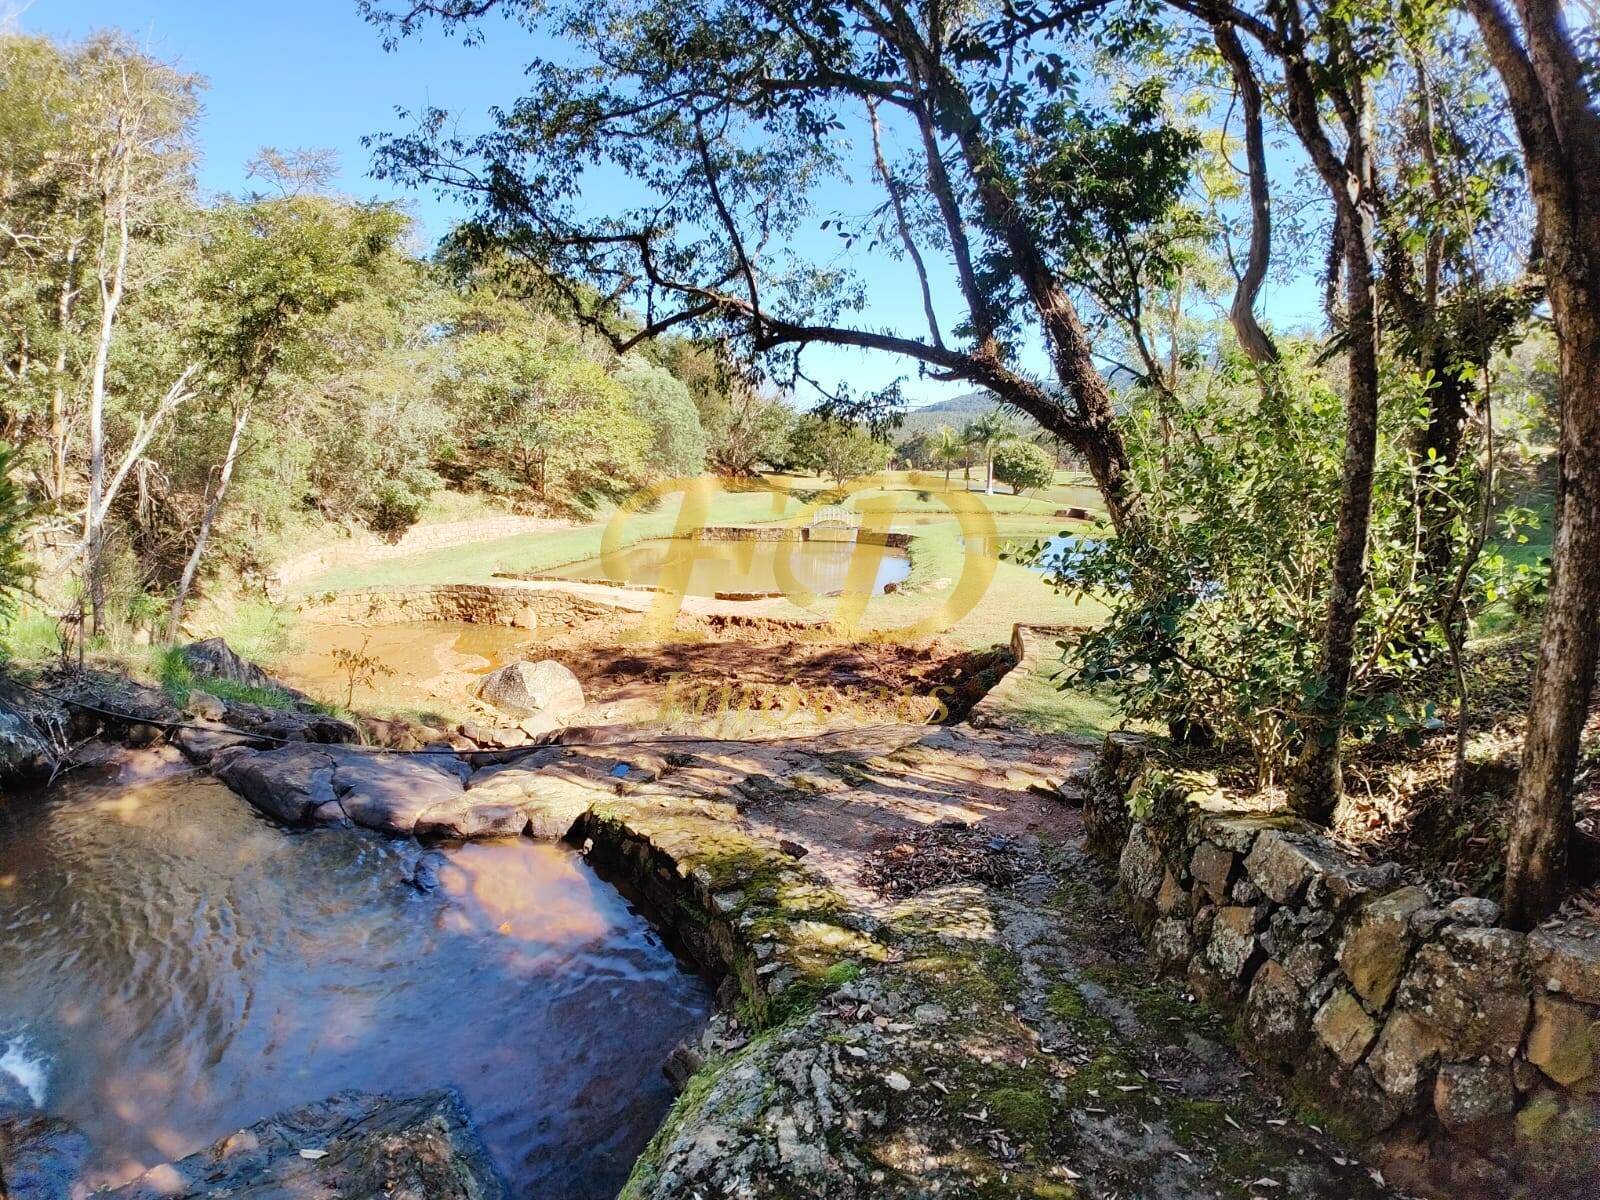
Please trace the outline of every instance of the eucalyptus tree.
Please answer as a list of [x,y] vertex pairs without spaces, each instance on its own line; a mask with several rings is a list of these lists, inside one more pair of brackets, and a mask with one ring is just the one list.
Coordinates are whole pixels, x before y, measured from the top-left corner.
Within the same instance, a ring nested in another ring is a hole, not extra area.
[[[727,339],[748,354],[767,356],[789,380],[807,379],[801,359],[809,345],[852,347],[898,355],[932,377],[982,385],[1073,447],[1088,465],[1114,522],[1126,529],[1135,510],[1125,450],[1087,326],[1073,299],[1069,257],[1107,225],[1130,229],[1162,218],[1183,186],[1194,142],[1166,124],[1157,83],[1114,95],[1094,79],[1093,55],[1131,53],[1159,32],[1135,10],[1106,10],[1102,4],[971,6],[943,0],[720,0],[689,7],[665,1],[418,3],[398,12],[372,0],[363,6],[393,44],[433,18],[469,38],[493,36],[481,22],[495,8],[560,46],[557,57],[528,63],[529,92],[497,110],[493,131],[459,136],[444,111],[423,112],[414,131],[377,140],[381,174],[466,195],[478,205],[468,240],[527,258],[553,279],[597,282],[599,295],[567,289],[574,311],[609,334],[620,350],[674,329]],[[815,246],[819,233],[837,233],[842,250],[874,248],[901,257],[923,308],[923,332],[881,328],[860,313],[870,301],[904,288],[885,272],[859,273]],[[1035,377],[1022,364],[1021,346],[1032,336],[1045,347],[1050,377]],[[832,408],[846,415],[872,414],[875,399],[834,391]],[[596,214],[591,198],[622,193],[627,199]],[[638,326],[619,330],[616,313],[626,308],[639,316]],[[856,215],[838,211],[846,187]]]

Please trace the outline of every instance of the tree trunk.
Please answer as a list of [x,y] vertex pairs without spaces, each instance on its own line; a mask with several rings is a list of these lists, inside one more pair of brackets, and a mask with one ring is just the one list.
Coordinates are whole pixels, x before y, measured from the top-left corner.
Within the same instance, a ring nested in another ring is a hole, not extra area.
[[1346,144],[1341,155],[1322,124],[1319,91],[1301,47],[1300,13],[1291,0],[1288,23],[1296,32],[1297,46],[1283,56],[1287,115],[1334,202],[1346,290],[1347,422],[1334,555],[1318,670],[1321,694],[1307,699],[1305,740],[1288,779],[1291,808],[1315,821],[1329,821],[1342,795],[1341,748],[1366,571],[1366,554],[1376,450],[1379,388],[1375,272],[1377,222],[1373,157],[1364,86],[1359,76],[1341,83],[1340,109]]
[[1560,431],[1553,574],[1537,663],[1508,848],[1504,903],[1508,924],[1529,928],[1558,906],[1564,890],[1572,820],[1571,787],[1595,676],[1600,606],[1600,187],[1600,118],[1560,7],[1551,0],[1517,0],[1521,36],[1497,0],[1467,0],[1489,57],[1506,87],[1523,152],[1538,221],[1541,261],[1560,348]]
[[[1366,572],[1366,556],[1378,421],[1378,373],[1370,229],[1346,231],[1346,272],[1349,301],[1347,422],[1340,503],[1328,606],[1319,663],[1323,692],[1310,706],[1313,722],[1290,780],[1291,804],[1298,812],[1322,823],[1329,821],[1342,794],[1340,749]],[[1352,207],[1352,225],[1361,223]]]
[[1561,335],[1560,362],[1561,425],[1553,571],[1536,667],[1509,840],[1504,904],[1510,924],[1529,928],[1558,906],[1566,886],[1568,846],[1573,819],[1571,791],[1600,650],[1600,429],[1600,307],[1573,295],[1557,302],[1556,294],[1564,289],[1552,288],[1552,307]]
[[992,452],[987,455],[986,468],[986,483],[985,494],[992,496],[994,493],[994,461]]
[[54,381],[48,437],[49,466],[48,495],[52,502],[60,503],[66,494],[69,431],[66,416],[66,395],[65,378],[68,364],[69,332],[72,308],[77,292],[77,259],[80,241],[75,237],[67,246],[64,276],[57,304],[57,324],[60,341],[53,370]]
[[[102,557],[104,546],[103,497],[105,465],[104,410],[107,368],[116,313],[122,299],[129,249],[129,152],[125,147],[119,170],[103,194],[101,209],[101,247],[98,270],[101,296],[101,320],[93,357],[89,403],[89,476],[84,537],[86,556],[85,571],[91,606],[91,628],[96,635],[103,630],[104,612]],[[110,235],[111,207],[116,208],[116,248],[109,265],[106,260],[106,240]]]
[[224,500],[238,456],[243,432],[249,419],[251,404],[247,401],[236,412],[227,454],[219,474],[218,484],[204,512],[194,548],[184,568],[169,615],[167,637],[168,643],[176,641],[186,601],[206,549],[212,527]]

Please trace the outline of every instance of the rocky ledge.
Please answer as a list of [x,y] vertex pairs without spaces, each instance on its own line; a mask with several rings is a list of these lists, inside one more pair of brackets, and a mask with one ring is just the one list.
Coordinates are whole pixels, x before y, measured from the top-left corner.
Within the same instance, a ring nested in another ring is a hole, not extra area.
[[[589,744],[548,746],[484,766],[481,754],[376,755],[333,743],[224,748],[209,759],[217,774],[281,821],[360,823],[395,834],[563,836],[618,873],[718,986],[720,1010],[701,1039],[679,1048],[668,1067],[683,1091],[623,1190],[629,1200],[944,1197],[1370,1197],[1385,1194],[1374,1174],[1253,1083],[1225,1046],[1226,1033],[1180,990],[1158,982],[1111,892],[1111,880],[1085,851],[1073,780],[1092,762],[1093,745],[995,729],[893,725],[792,738],[727,741],[670,736],[631,726],[588,732]],[[384,1195],[353,1177],[329,1176],[307,1195]],[[184,1186],[211,1187],[200,1158],[172,1168]]]
[[504,1190],[458,1096],[454,1091],[438,1091],[401,1099],[346,1090],[320,1102],[286,1112],[226,1136],[204,1151],[155,1167],[127,1185],[99,1194],[110,1200],[198,1200],[202,1197],[249,1197],[253,1200],[306,1200],[313,1197],[383,1197],[387,1200],[503,1200]]
[[241,788],[287,789],[300,820],[333,800],[348,817],[380,809],[379,788],[415,795],[385,819],[414,833],[443,830],[443,814],[507,810],[499,831],[567,838],[630,881],[645,904],[717,983],[721,1009],[702,1038],[677,1050],[668,1068],[683,1092],[623,1191],[632,1200],[780,1197],[1377,1196],[1383,1191],[1367,1170],[1254,1088],[1197,1007],[1153,981],[1097,870],[1078,845],[1076,809],[1054,786],[1088,761],[1087,745],[1008,733],[895,725],[801,739],[725,742],[612,729],[613,743],[558,746],[470,772],[425,758],[403,768],[333,746],[226,754],[217,769]]

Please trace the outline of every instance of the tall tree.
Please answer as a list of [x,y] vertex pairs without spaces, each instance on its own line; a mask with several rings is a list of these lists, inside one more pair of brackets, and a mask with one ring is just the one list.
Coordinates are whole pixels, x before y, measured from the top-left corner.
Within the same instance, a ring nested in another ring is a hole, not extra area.
[[[1236,75],[1249,73],[1249,63],[1238,59],[1228,41],[1239,33],[1249,36],[1281,72],[1286,117],[1331,199],[1344,302],[1340,332],[1346,363],[1346,432],[1336,538],[1317,670],[1307,689],[1305,741],[1291,783],[1291,803],[1304,814],[1326,822],[1343,792],[1340,753],[1365,583],[1379,404],[1378,323],[1378,207],[1371,82],[1391,52],[1379,13],[1342,9],[1308,11],[1298,0],[1269,4],[1260,15],[1222,0],[1168,0],[1175,7],[1198,16],[1210,26]],[[1331,115],[1336,127],[1330,131],[1325,115]]]
[[[597,280],[601,294],[568,293],[576,312],[607,330],[620,348],[679,327],[728,338],[801,380],[804,347],[824,343],[897,354],[936,378],[970,381],[1037,421],[1083,456],[1119,527],[1133,517],[1127,458],[1089,332],[1071,297],[1063,233],[1075,210],[1020,175],[1040,144],[1094,125],[1116,128],[1121,154],[1101,156],[1146,185],[1111,189],[1145,212],[1170,205],[1184,180],[1171,161],[1189,148],[1168,135],[1148,102],[1135,113],[1075,102],[1083,69],[1071,50],[1099,5],[975,7],[934,0],[908,8],[898,0],[822,0],[797,7],[786,0],[723,0],[689,9],[666,0],[623,0],[545,5],[526,0],[414,5],[400,11],[366,0],[365,11],[396,41],[432,17],[469,36],[489,36],[473,24],[495,7],[571,46],[565,61],[530,62],[533,92],[499,111],[496,131],[468,140],[450,135],[446,114],[428,111],[414,134],[381,139],[379,171],[412,183],[443,186],[479,202],[474,234],[481,246],[524,256],[557,279]],[[874,286],[899,287],[891,278],[855,278],[831,256],[805,257],[801,231],[837,232],[847,246],[869,242],[901,257],[926,302],[927,329],[920,335],[887,331],[852,317]],[[863,166],[887,188],[888,200],[865,219],[835,217],[821,206],[825,186],[851,171],[836,132],[860,124]],[[636,182],[640,203],[595,219],[575,202],[594,164],[620,170]],[[926,273],[938,256],[947,265],[961,309],[940,319]],[[1053,378],[1043,382],[1018,365],[1018,347],[1030,335],[1042,342]],[[1109,23],[1097,36],[1101,48],[1134,43],[1148,27],[1134,21]],[[643,315],[643,327],[619,333],[613,313],[624,304]],[[834,392],[834,410],[852,416],[871,409],[860,398]],[[1056,183],[1068,181],[1072,160],[1053,159]]]
[[1557,906],[1565,886],[1572,815],[1571,791],[1600,648],[1600,415],[1600,113],[1596,104],[1595,63],[1585,60],[1556,0],[1518,0],[1510,11],[1497,0],[1465,0],[1510,101],[1538,221],[1536,244],[1559,342],[1559,437],[1553,573],[1537,663],[1508,851],[1505,908],[1511,924],[1529,927]]
[[[105,426],[108,372],[118,314],[126,295],[135,226],[156,219],[188,184],[187,142],[197,110],[195,79],[153,59],[117,38],[103,38],[86,46],[80,67],[87,95],[78,117],[84,149],[81,168],[94,216],[93,274],[99,297],[98,325],[94,334],[87,402],[88,480],[83,533],[84,560],[94,630],[99,633],[104,623],[103,559],[105,547],[105,518],[110,506],[106,476],[107,448]],[[162,420],[171,409],[158,407],[151,422]]]
[[195,289],[199,311],[193,338],[206,365],[208,386],[229,412],[228,444],[208,493],[168,617],[168,638],[176,636],[189,595],[246,444],[245,437],[253,412],[317,362],[322,348],[316,336],[319,321],[358,293],[408,225],[404,217],[388,206],[348,204],[290,186],[275,197],[257,195],[242,202],[224,205],[209,215],[204,235],[203,266]]

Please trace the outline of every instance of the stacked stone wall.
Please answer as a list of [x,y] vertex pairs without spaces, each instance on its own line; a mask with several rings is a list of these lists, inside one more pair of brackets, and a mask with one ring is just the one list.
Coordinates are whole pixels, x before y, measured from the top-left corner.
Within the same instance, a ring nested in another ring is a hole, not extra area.
[[1128,770],[1138,756],[1124,741],[1111,750],[1099,784],[1112,780],[1132,814],[1117,867],[1122,892],[1154,962],[1163,972],[1183,979],[1198,998],[1232,1017],[1240,1049],[1287,1080],[1291,1091],[1361,1138],[1403,1127],[1463,1150],[1462,1160],[1593,1187],[1600,1178],[1600,926],[1582,919],[1557,922],[1528,933],[1498,927],[1499,909],[1488,899],[1447,895],[1388,863],[1363,862],[1311,827],[1289,816],[1228,808],[1217,794],[1187,790],[1150,766]]

